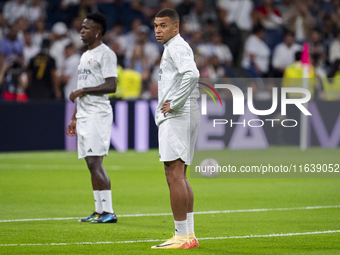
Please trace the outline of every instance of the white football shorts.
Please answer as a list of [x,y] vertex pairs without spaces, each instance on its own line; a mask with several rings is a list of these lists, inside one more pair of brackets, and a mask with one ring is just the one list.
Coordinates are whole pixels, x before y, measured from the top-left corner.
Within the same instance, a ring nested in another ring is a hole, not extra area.
[[78,140],[78,158],[84,158],[88,156],[107,156],[110,145],[111,131],[113,119],[113,114],[111,113],[106,116],[88,119],[78,119],[76,128]]
[[197,137],[199,126],[200,120],[200,116],[199,109],[190,113],[190,115],[183,116],[171,118],[166,120],[160,124],[158,136],[159,140],[159,156],[161,162],[166,162],[173,161],[180,158],[186,165],[190,165],[192,161],[194,153],[194,149]]

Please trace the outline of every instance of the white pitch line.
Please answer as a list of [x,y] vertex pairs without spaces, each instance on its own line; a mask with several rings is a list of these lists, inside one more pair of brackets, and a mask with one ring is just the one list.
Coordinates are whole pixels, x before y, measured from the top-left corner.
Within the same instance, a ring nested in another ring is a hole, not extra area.
[[[328,206],[312,206],[302,207],[280,208],[273,208],[251,209],[244,209],[234,210],[212,211],[208,211],[194,212],[194,214],[219,214],[247,212],[261,212],[280,211],[301,210],[327,209],[331,209],[340,208],[340,205],[330,205]],[[9,222],[23,222],[32,221],[65,220],[72,220],[81,218],[83,217],[67,217],[63,218],[46,218],[26,219],[22,219],[4,220],[0,220],[0,223]],[[117,217],[137,217],[158,216],[168,216],[173,214],[171,213],[157,213],[155,214],[135,214],[117,215]]]
[[[30,169],[37,170],[41,169],[52,170],[86,170],[86,167],[79,165],[46,165],[40,164],[42,165],[34,164],[0,164],[0,168],[3,169],[20,169],[18,170],[26,169]],[[105,166],[105,169],[108,170],[122,170],[125,168],[121,166]]]
[[[9,169],[13,170],[20,170],[24,169],[29,170],[42,170],[40,169],[49,170],[79,170],[83,171],[87,169],[85,166],[79,165],[54,165],[34,164],[0,164],[0,169],[4,169],[9,170]],[[126,168],[126,166],[113,166],[105,165],[104,168],[108,171],[124,170],[125,171],[136,171],[136,168],[138,171],[143,170],[150,170],[150,166],[133,166],[133,170],[131,170],[130,167]]]
[[[115,241],[93,242],[85,242],[63,243],[45,243],[17,244],[0,244],[0,247],[9,246],[54,246],[77,245],[91,245],[106,244],[137,243],[158,242],[165,241],[165,239],[154,239],[150,240],[142,240],[120,241]],[[340,233],[340,230],[329,230],[325,231],[306,232],[298,233],[282,233],[263,235],[252,235],[240,236],[218,237],[212,237],[196,238],[199,240],[214,240],[237,239],[260,238],[280,237],[295,236],[304,235],[323,234]]]

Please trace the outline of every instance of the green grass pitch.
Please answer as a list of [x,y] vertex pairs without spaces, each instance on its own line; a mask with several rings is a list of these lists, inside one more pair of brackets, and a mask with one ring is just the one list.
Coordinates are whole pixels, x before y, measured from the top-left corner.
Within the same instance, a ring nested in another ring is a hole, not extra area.
[[[89,215],[94,209],[89,173],[84,160],[78,160],[76,152],[46,152],[0,153],[0,254],[182,254],[323,254],[340,254],[340,178],[189,178],[195,195],[195,212],[204,212],[195,216],[195,231],[201,247],[189,250],[150,250],[151,246],[162,241],[149,241],[170,238],[175,229],[171,213],[168,190],[162,166],[158,161],[158,150],[153,150],[145,153],[139,153],[132,151],[121,153],[110,151],[109,156],[104,159],[104,165],[111,179],[114,209],[118,217],[118,224],[101,224],[79,223],[76,218]],[[272,147],[266,150],[250,151],[236,151],[224,150],[225,160],[235,165],[248,164],[271,164],[340,163],[339,149],[331,150],[312,148],[304,152],[295,147]],[[166,215],[144,215],[162,213]],[[209,152],[210,157],[215,152]]]

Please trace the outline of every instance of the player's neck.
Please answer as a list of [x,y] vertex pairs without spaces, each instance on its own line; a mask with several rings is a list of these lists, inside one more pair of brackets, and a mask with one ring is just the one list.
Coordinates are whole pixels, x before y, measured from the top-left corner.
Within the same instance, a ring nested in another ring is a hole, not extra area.
[[88,49],[91,50],[97,47],[102,44],[102,41],[100,40],[95,40],[92,44],[88,44]]
[[179,34],[180,33],[176,33],[175,35],[165,42],[162,44],[166,44]]

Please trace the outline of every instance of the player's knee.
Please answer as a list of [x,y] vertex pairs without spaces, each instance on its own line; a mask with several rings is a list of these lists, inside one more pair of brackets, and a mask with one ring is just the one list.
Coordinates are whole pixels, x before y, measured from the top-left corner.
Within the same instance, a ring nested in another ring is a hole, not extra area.
[[166,179],[169,186],[173,184],[174,183],[181,182],[179,181],[183,180],[183,176],[179,174],[174,171],[166,171]]
[[96,171],[100,165],[95,159],[92,159],[90,158],[86,160],[88,168],[91,172],[94,171]]

